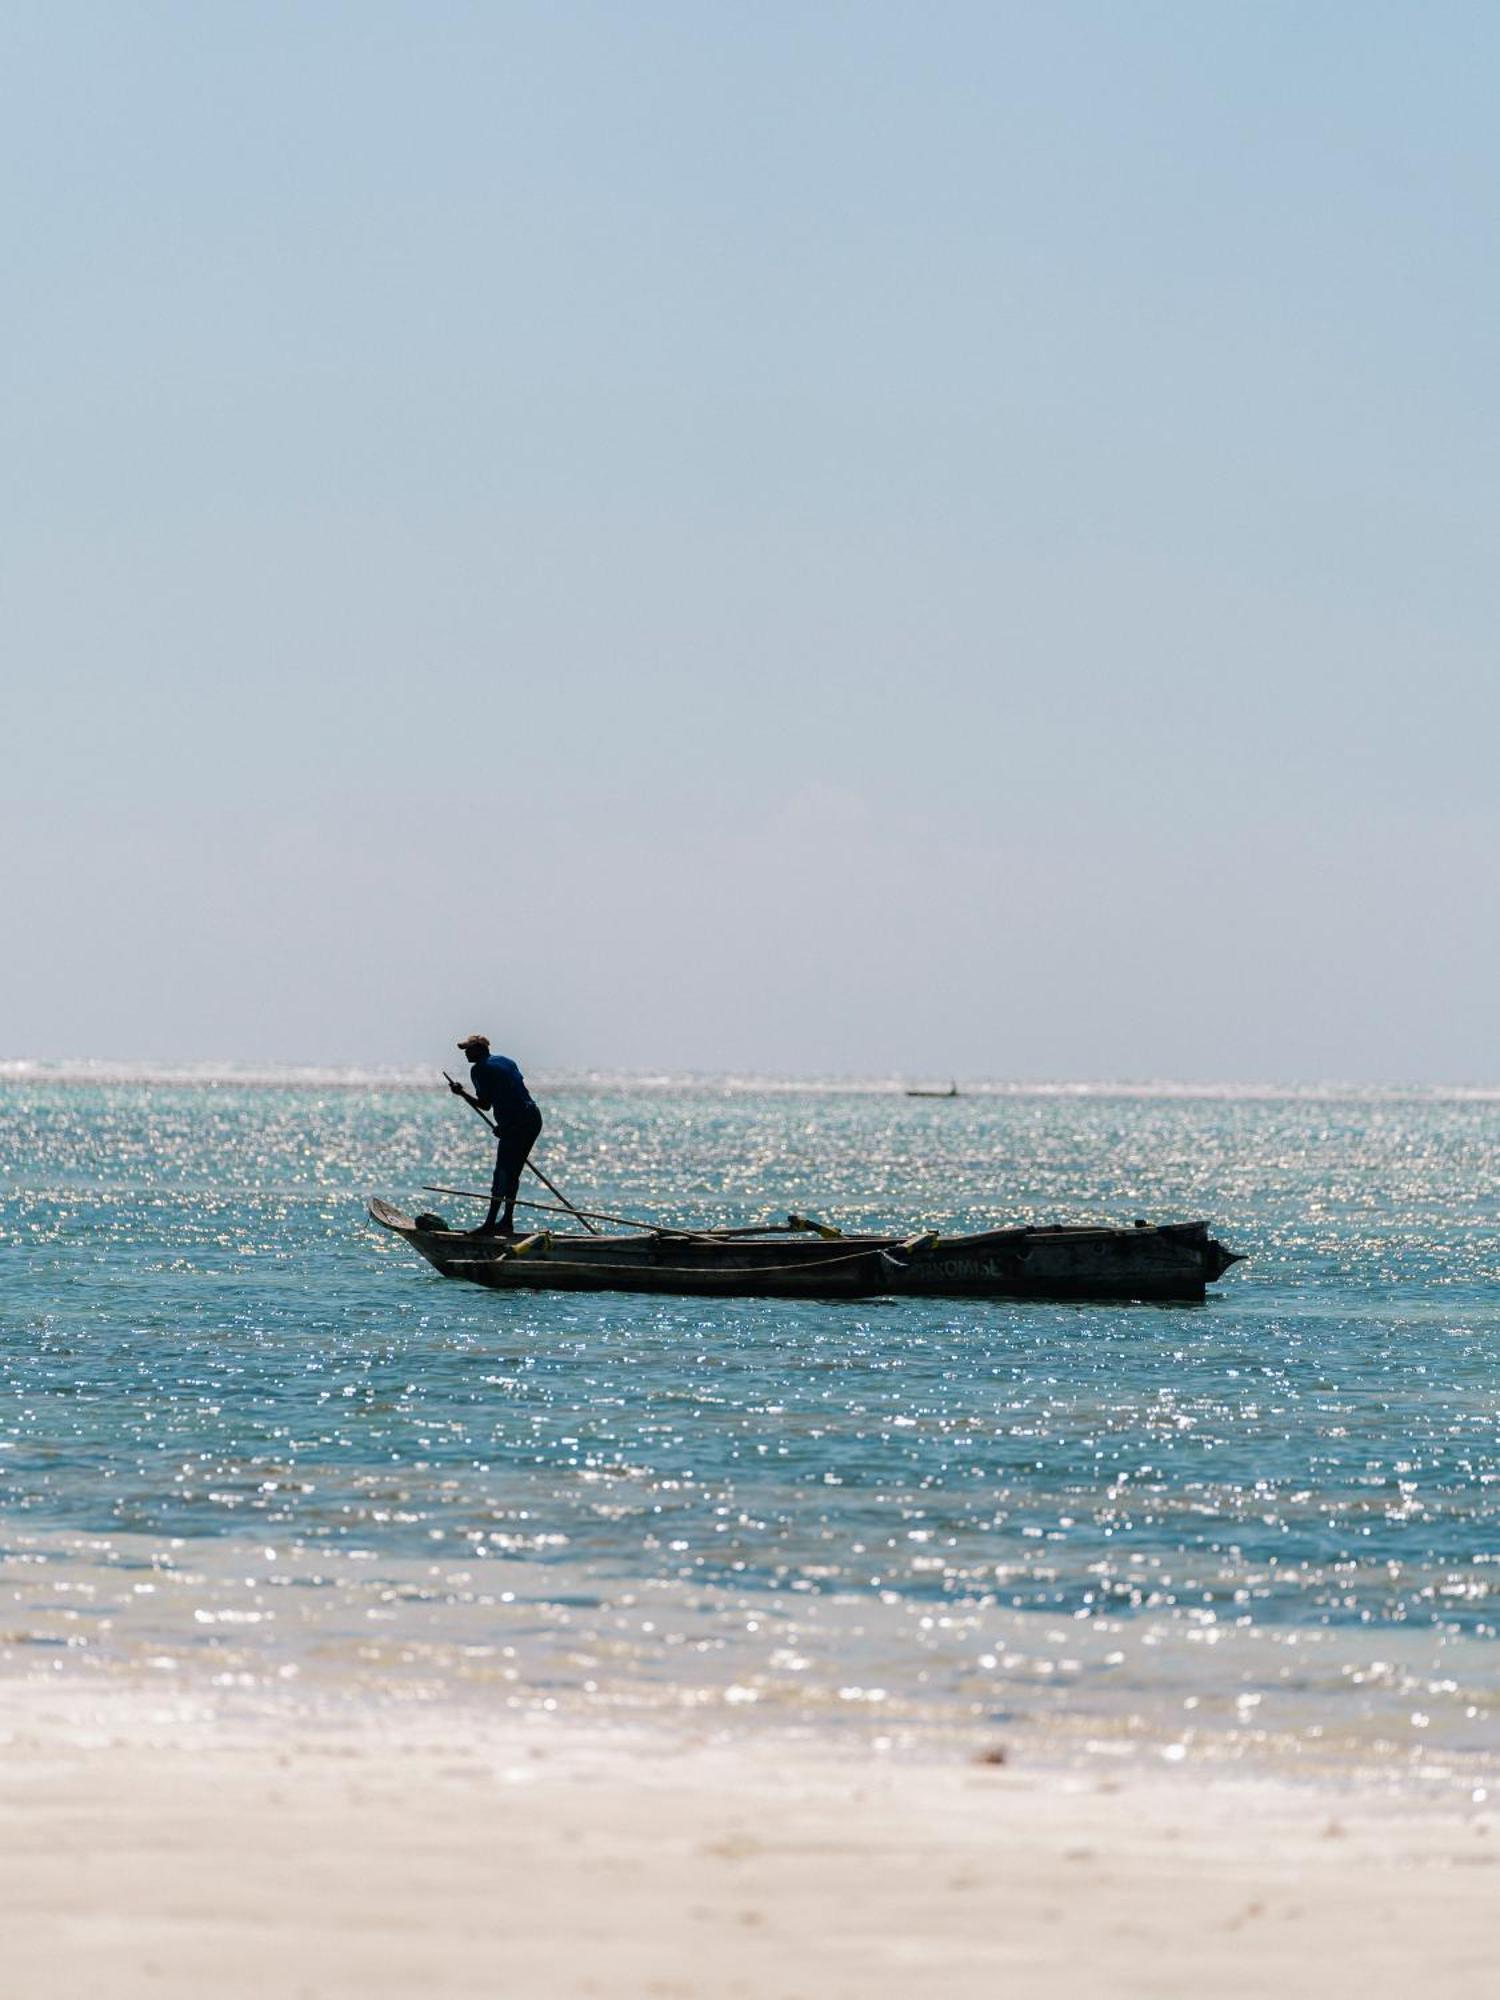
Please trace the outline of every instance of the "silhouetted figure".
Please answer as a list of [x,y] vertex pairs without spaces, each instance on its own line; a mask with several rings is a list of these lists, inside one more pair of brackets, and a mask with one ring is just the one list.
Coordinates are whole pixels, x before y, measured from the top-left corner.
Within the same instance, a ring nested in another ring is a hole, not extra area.
[[469,1060],[473,1094],[450,1078],[450,1089],[492,1116],[498,1133],[498,1146],[489,1209],[484,1221],[470,1233],[478,1235],[498,1232],[508,1235],[514,1234],[514,1207],[522,1171],[542,1128],[542,1117],[515,1062],[506,1056],[492,1054],[487,1036],[471,1034],[457,1044]]

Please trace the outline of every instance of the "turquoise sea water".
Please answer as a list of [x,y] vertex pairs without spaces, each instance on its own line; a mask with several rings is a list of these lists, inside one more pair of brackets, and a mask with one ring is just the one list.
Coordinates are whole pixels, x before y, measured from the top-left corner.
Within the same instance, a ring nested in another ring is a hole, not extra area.
[[959,1230],[1004,1221],[1208,1217],[1248,1257],[1202,1308],[1075,1307],[941,1301],[809,1303],[493,1294],[444,1280],[363,1219],[366,1194],[467,1214],[422,1184],[486,1185],[485,1134],[444,1091],[399,1080],[128,1082],[19,1075],[0,1083],[0,1212],[6,1272],[0,1342],[0,1655],[11,1672],[191,1680],[234,1694],[439,1700],[878,1733],[885,1740],[1035,1737],[1076,1756],[1286,1757],[1471,1778],[1492,1758],[1500,1712],[1500,1100],[1483,1094],[979,1091],[953,1102],[908,1099],[888,1086],[569,1082],[541,1091],[548,1123],[538,1159],[575,1198],[630,1215],[731,1223],[807,1211],[843,1225]]

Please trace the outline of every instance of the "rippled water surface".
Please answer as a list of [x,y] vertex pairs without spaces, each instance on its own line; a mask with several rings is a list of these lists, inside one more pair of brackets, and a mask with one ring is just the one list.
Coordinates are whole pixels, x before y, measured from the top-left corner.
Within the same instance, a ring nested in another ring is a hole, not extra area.
[[1248,1257],[1201,1309],[946,1302],[808,1303],[496,1294],[446,1281],[363,1220],[365,1194],[468,1214],[422,1184],[485,1185],[484,1134],[445,1093],[401,1084],[108,1084],[20,1079],[0,1084],[0,1219],[4,1232],[0,1512],[11,1664],[140,1673],[153,1659],[250,1686],[285,1677],[429,1692],[460,1686],[510,1701],[875,1718],[881,1727],[1071,1728],[1095,1748],[1344,1744],[1406,1762],[1483,1757],[1499,1719],[1495,1586],[1500,1577],[1500,1103],[1484,1097],[982,1092],[944,1103],[873,1088],[555,1085],[539,1160],[574,1197],[623,1214],[738,1223],[800,1210],[846,1225],[959,1230],[1001,1221],[1208,1217]]

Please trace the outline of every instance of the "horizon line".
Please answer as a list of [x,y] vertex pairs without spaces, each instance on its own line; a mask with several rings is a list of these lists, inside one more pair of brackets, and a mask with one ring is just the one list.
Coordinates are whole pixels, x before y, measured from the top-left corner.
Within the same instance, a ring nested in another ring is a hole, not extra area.
[[[238,1088],[409,1089],[437,1088],[441,1073],[437,1064],[342,1064],[224,1059],[198,1061],[17,1057],[0,1059],[0,1083]],[[958,1097],[1095,1097],[1336,1100],[1349,1099],[1500,1100],[1500,1082],[1255,1078],[1190,1079],[1157,1077],[949,1077],[958,1084]],[[813,1072],[644,1067],[584,1066],[533,1072],[539,1090],[700,1089],[726,1092],[899,1094],[912,1087],[932,1088],[933,1071]]]

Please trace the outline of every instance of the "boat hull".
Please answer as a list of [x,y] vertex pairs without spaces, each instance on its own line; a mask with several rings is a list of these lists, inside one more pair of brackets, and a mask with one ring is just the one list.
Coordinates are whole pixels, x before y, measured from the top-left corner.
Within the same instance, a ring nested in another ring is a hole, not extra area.
[[1202,1302],[1207,1288],[1238,1259],[1210,1236],[1206,1222],[1117,1229],[1076,1227],[1015,1230],[944,1239],[913,1254],[905,1270],[894,1273],[886,1289],[898,1295],[1103,1301]]
[[1090,1301],[1202,1302],[1206,1288],[1238,1259],[1210,1236],[1205,1222],[1122,1229],[1075,1227],[997,1231],[961,1237],[845,1238],[835,1242],[758,1238],[733,1240],[654,1234],[631,1236],[552,1235],[521,1239],[480,1237],[418,1223],[381,1200],[370,1203],[371,1219],[406,1240],[443,1275],[499,1289],[559,1289],[799,1298],[856,1298],[874,1295]]

